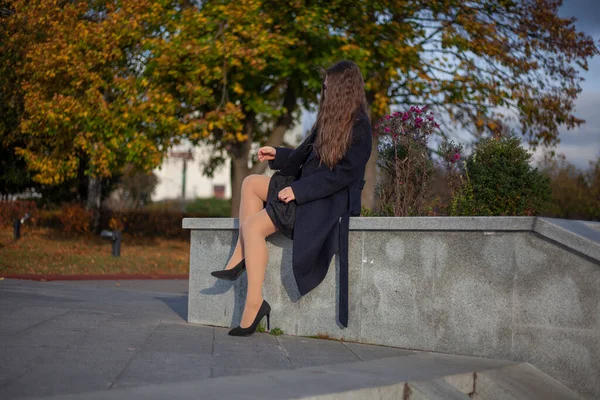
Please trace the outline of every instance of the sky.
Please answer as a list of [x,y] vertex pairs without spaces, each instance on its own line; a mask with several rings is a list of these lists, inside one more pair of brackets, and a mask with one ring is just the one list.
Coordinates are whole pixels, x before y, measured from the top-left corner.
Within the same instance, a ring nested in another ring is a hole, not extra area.
[[[594,160],[600,156],[600,57],[596,56],[589,61],[588,70],[581,75],[586,79],[581,84],[582,91],[575,103],[575,116],[584,119],[586,123],[573,130],[559,129],[560,142],[554,151],[565,154],[568,161],[580,168],[585,169],[589,168],[589,161]],[[591,36],[600,48],[600,0],[565,0],[558,14],[562,17],[573,17],[577,18],[576,25],[578,30]],[[540,157],[541,151],[535,151],[534,157]]]

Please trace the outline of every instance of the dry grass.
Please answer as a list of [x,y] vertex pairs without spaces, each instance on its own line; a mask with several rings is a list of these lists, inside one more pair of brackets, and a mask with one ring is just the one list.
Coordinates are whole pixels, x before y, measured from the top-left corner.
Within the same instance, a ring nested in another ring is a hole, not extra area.
[[43,228],[35,229],[23,227],[20,241],[14,241],[11,228],[0,228],[0,275],[17,274],[29,274],[46,275],[50,274],[77,275],[133,274],[148,275],[189,274],[189,242],[182,240],[153,238],[149,239],[142,239],[125,236],[121,246],[121,257],[111,257],[111,242],[94,235],[68,234],[55,230]]

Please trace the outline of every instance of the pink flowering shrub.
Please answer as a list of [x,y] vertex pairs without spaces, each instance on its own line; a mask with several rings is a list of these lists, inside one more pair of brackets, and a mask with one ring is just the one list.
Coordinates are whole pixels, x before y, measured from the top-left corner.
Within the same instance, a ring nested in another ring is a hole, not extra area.
[[440,157],[440,164],[446,175],[447,184],[452,195],[462,184],[462,179],[465,174],[465,166],[463,156],[463,144],[458,144],[452,140],[444,139],[438,149],[438,154]]
[[386,115],[375,127],[374,134],[377,138],[379,155],[378,165],[383,173],[377,188],[381,203],[380,207],[382,215],[403,216],[423,215],[424,211],[429,180],[433,171],[433,166],[427,146],[429,138],[439,126],[435,121],[433,114],[429,111],[426,106],[421,108],[413,106],[407,112],[395,112],[390,115]]

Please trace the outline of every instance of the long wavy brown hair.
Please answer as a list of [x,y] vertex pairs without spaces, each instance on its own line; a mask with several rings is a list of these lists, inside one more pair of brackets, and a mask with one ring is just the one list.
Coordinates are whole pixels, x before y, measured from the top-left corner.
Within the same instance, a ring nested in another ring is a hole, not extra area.
[[325,76],[327,80],[327,85],[322,87],[320,103],[316,121],[313,129],[318,129],[314,144],[315,149],[321,161],[331,168],[342,159],[351,143],[353,124],[359,112],[364,111],[367,115],[367,105],[363,78],[358,66],[353,61],[340,61],[325,71]]

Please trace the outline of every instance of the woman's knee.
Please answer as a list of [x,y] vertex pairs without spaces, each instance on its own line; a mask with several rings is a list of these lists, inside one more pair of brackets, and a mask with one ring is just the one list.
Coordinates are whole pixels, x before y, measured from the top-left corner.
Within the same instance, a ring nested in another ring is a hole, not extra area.
[[252,174],[246,177],[245,177],[242,183],[242,191],[252,190],[252,188],[260,178],[258,178],[262,175],[256,174]]
[[244,222],[241,227],[244,237],[250,237],[266,239],[266,237],[273,233],[274,233],[275,229],[271,221],[269,216],[263,211],[259,212],[248,217]]
[[266,201],[268,192],[270,177],[263,175],[257,174],[253,174],[248,176],[243,180],[242,185],[242,195],[246,194],[246,196],[254,195],[258,197],[263,201]]

